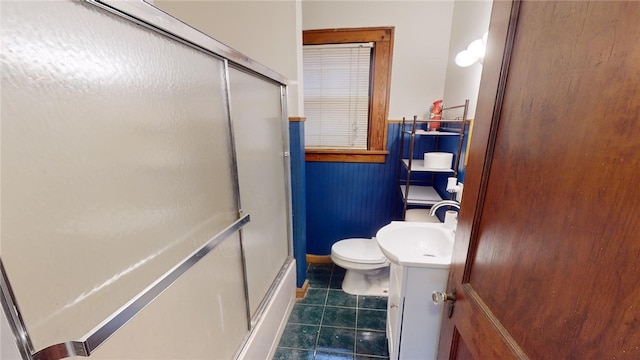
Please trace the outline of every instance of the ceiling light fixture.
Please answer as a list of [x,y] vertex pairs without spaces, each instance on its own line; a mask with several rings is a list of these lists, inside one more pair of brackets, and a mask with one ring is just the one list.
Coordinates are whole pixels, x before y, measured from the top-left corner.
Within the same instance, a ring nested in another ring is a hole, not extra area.
[[472,65],[476,62],[482,64],[486,49],[486,44],[488,33],[485,33],[481,39],[477,39],[470,43],[466,50],[464,50],[458,53],[455,58],[455,62],[458,66],[463,67],[467,67]]

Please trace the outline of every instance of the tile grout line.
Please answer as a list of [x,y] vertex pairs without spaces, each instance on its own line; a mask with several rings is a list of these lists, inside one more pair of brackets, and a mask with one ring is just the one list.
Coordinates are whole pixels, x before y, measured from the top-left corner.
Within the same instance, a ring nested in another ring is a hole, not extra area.
[[322,308],[322,314],[320,318],[320,320],[318,324],[318,334],[317,334],[315,343],[313,351],[313,355],[315,359],[315,357],[317,353],[318,345],[320,334],[322,328],[322,324],[324,317],[326,306],[329,294],[329,290],[331,282],[331,279],[333,275],[333,267],[330,275],[326,290],[327,290]]
[[[313,358],[318,355],[319,347],[318,349],[321,328],[325,327],[325,330],[336,329],[352,330],[355,336],[353,345],[352,352],[343,354],[350,355],[355,359],[357,355],[367,356],[373,359],[387,360],[390,358],[375,354],[359,354],[357,351],[357,338],[358,330],[362,330],[385,334],[385,330],[373,329],[360,329],[358,326],[358,319],[361,317],[360,310],[370,310],[376,313],[381,313],[386,312],[386,309],[377,307],[371,308],[363,307],[367,296],[356,295],[355,306],[342,306],[337,303],[334,305],[328,304],[328,299],[331,294],[344,293],[339,288],[332,289],[333,280],[338,278],[336,267],[334,263],[330,270],[330,274],[328,278],[329,282],[326,287],[317,289],[326,291],[323,303],[311,304],[304,304],[306,305],[323,306],[319,323],[317,323],[318,329],[313,349],[311,349]],[[341,326],[335,326],[331,325],[323,326],[324,318],[328,306],[339,308],[355,309],[355,323],[353,328]],[[308,265],[308,271],[312,267]],[[376,303],[374,306],[378,306]]]
[[[355,317],[354,321],[355,321],[353,328],[354,342],[353,342],[351,355],[352,355],[354,359],[356,354],[357,332],[356,330],[357,326],[357,302],[358,297],[356,294],[356,304],[353,308],[355,312]],[[335,271],[336,266],[335,263],[332,269],[332,279],[330,280],[333,280],[333,275]],[[345,307],[340,307],[343,308],[351,308],[353,307],[343,306]],[[331,286],[331,281],[330,284]]]
[[[352,350],[351,354],[353,359],[355,359],[356,352],[357,334],[356,328],[357,326],[357,295],[356,297],[356,304],[355,313],[356,311],[355,322],[353,332],[354,338],[354,342],[352,346]],[[331,275],[329,283],[329,289],[327,293],[327,300],[328,302],[328,297],[332,282],[336,266],[335,263],[332,268]],[[325,309],[327,305],[325,303]]]
[[356,306],[355,310],[356,312],[354,330],[354,360],[355,358],[356,353],[357,355],[357,351],[358,331],[358,320],[359,310],[358,312],[359,307],[360,295],[356,295]]
[[[355,325],[353,329],[355,335],[354,342],[353,351],[348,354],[353,356],[353,360],[358,355],[362,355],[377,359],[390,359],[387,357],[381,356],[377,354],[359,354],[356,352],[357,346],[357,337],[358,325],[357,321],[360,315],[358,310],[362,309],[369,310],[378,310],[383,312],[386,310],[374,308],[370,309],[366,308],[360,308],[360,304],[363,300],[360,296],[356,295],[356,302],[355,307],[351,306],[343,306],[335,305],[335,306],[328,304],[328,298],[333,290],[338,293],[345,293],[339,289],[331,289],[333,279],[337,277],[336,266],[332,265],[328,286],[324,290],[326,291],[324,300],[322,304],[304,304],[305,306],[312,306],[319,305],[323,307],[319,323],[317,323],[318,329],[313,349],[309,349],[314,357],[318,355],[318,347],[320,334],[320,330],[323,326],[324,317],[326,314],[326,308],[329,306],[340,308],[353,308],[355,312]],[[326,328],[349,329],[351,329],[347,327],[327,325]],[[284,349],[297,350],[306,350],[294,347],[290,348],[285,346]],[[311,265],[307,263],[307,274],[311,268]],[[375,329],[371,329],[371,331],[384,333],[384,331],[379,331]],[[295,323],[299,325],[308,325],[304,323]],[[318,290],[322,290],[322,288],[317,288]],[[293,324],[289,320],[288,323]],[[315,324],[307,324],[312,326]]]

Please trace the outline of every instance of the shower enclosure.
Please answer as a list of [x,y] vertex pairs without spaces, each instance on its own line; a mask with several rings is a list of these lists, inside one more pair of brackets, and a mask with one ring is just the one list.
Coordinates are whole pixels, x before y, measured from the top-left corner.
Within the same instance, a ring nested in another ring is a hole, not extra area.
[[2,305],[23,358],[58,359],[67,357],[183,359],[236,357],[264,314],[266,306],[291,262],[288,142],[286,127],[286,79],[143,2],[100,1],[2,2],[1,97],[1,207],[0,252]]

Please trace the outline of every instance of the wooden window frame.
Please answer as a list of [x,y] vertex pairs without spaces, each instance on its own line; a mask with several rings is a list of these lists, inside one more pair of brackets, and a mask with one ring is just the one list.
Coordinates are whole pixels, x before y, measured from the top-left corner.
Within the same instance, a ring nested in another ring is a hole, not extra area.
[[303,45],[339,44],[344,43],[374,42],[372,54],[367,146],[366,150],[330,149],[305,149],[305,160],[323,162],[364,162],[381,163],[385,162],[388,153],[386,149],[387,133],[387,122],[389,101],[394,32],[394,27],[372,27],[368,28],[351,28],[308,30],[303,31]]

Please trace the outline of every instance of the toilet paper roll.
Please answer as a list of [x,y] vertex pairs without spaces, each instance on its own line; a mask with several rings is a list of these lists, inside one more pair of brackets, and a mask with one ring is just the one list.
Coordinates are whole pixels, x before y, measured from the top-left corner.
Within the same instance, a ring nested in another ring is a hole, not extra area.
[[453,153],[441,152],[428,152],[424,154],[424,168],[443,169],[450,169],[452,164],[453,157]]

